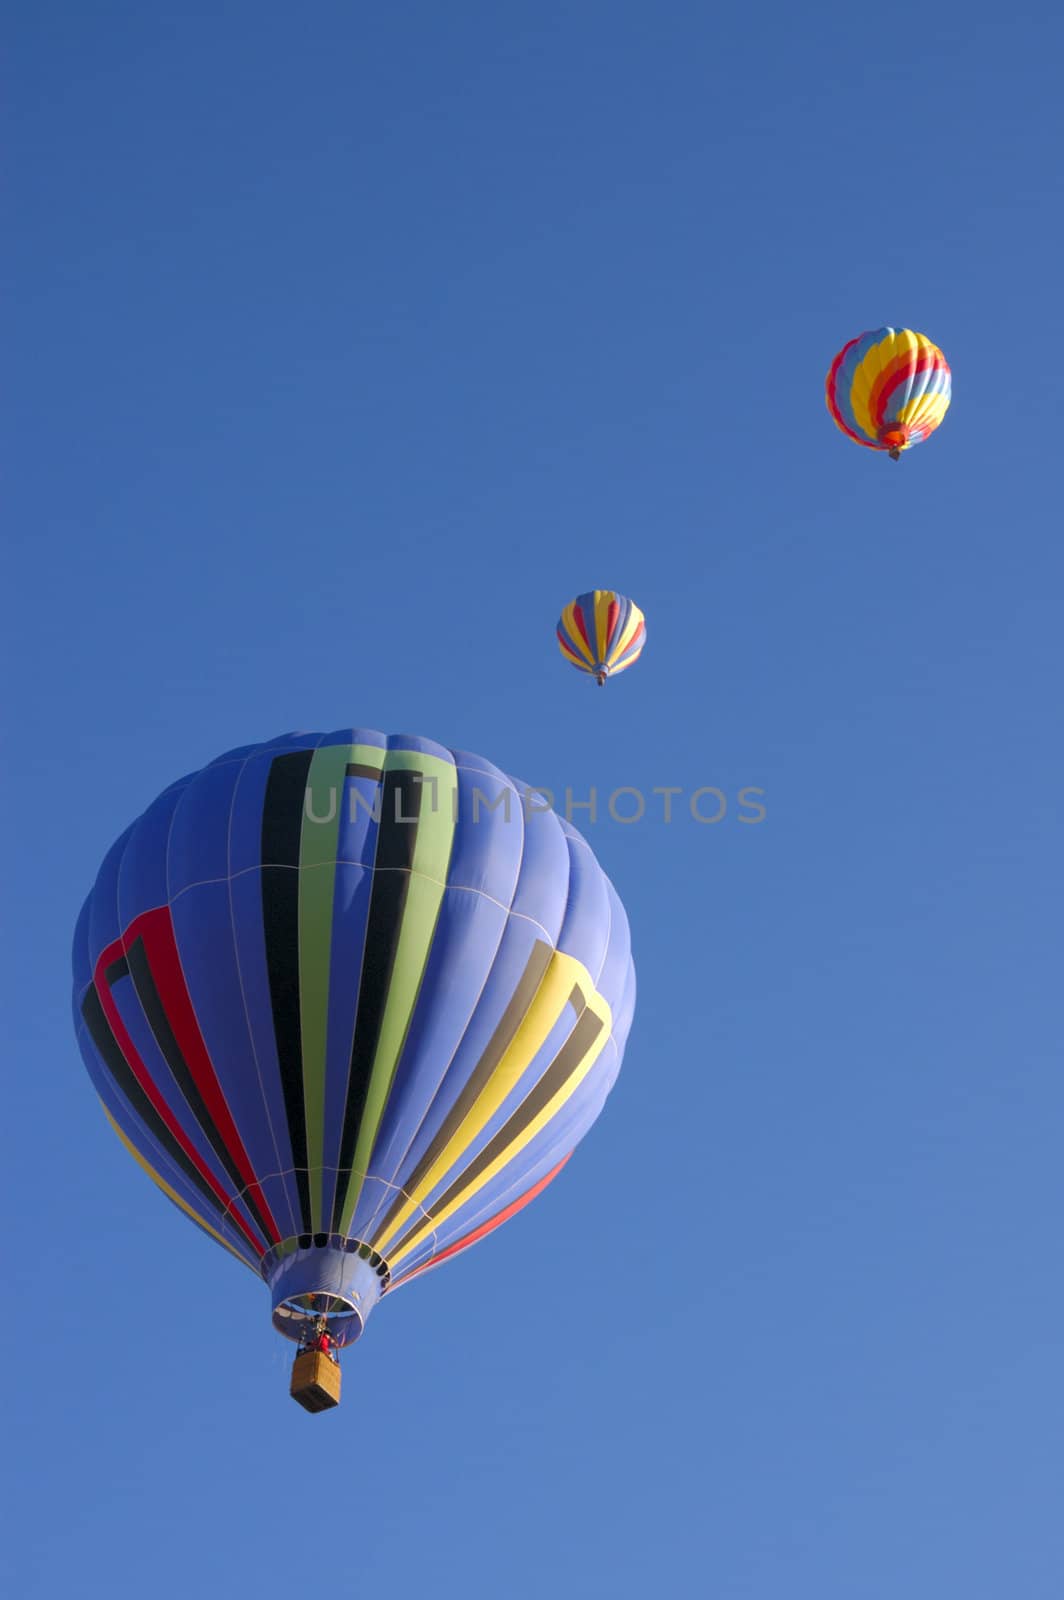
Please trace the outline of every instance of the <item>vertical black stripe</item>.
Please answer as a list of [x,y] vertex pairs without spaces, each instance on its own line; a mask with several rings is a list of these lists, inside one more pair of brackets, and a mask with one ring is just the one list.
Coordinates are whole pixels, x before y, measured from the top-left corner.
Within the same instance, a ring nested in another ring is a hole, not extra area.
[[261,840],[263,866],[299,867],[302,826],[310,767],[315,751],[301,750],[277,756],[271,764],[264,800]]
[[218,1199],[173,1136],[155,1109],[133,1073],[112,1030],[95,986],[90,986],[82,1002],[82,1015],[94,1044],[117,1087],[135,1114],[205,1200],[210,1211],[216,1214],[222,1213]]
[[382,805],[352,1047],[332,1220],[332,1231],[339,1230],[387,998],[408,891],[417,838],[424,784],[417,772],[397,770],[385,773]]
[[372,1230],[375,1238],[385,1237],[399,1212],[406,1203],[406,1194],[414,1192],[462,1123],[496,1069],[528,1011],[546,972],[553,954],[553,948],[543,940],[536,940],[517,986],[481,1057],[434,1138],[404,1185],[405,1193],[399,1195],[381,1222]]
[[[543,1076],[508,1120],[476,1158],[458,1177],[432,1207],[419,1217],[390,1252],[399,1255],[409,1238],[419,1230],[423,1222],[442,1212],[463,1193],[523,1133],[577,1069],[605,1026],[603,1019],[589,1009],[583,1009],[571,1034]],[[584,1005],[583,995],[577,986],[569,999],[579,1013]]]
[[265,1218],[253,1194],[245,1191],[245,1180],[223,1139],[198,1088],[171,1027],[151,971],[143,939],[138,937],[127,952],[128,969],[142,1010],[161,1053],[201,1130],[233,1184],[251,1213],[263,1236],[263,1248],[269,1247],[271,1235]]
[[308,777],[314,751],[297,751],[278,756],[272,762],[264,799],[261,840],[263,924],[276,1045],[301,1214],[303,1233],[311,1230],[311,1214],[303,1082],[298,951],[299,866],[301,833]]
[[413,864],[425,784],[419,772],[395,770],[385,773],[382,803],[382,813],[374,865],[376,869],[410,870]]

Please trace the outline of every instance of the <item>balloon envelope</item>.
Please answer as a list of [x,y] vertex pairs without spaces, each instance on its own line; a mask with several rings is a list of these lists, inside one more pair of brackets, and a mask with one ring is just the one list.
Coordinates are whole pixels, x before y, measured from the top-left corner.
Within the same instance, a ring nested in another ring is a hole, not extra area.
[[951,401],[951,371],[941,350],[923,335],[910,330],[885,327],[852,339],[835,357],[826,380],[826,404],[836,425],[855,443],[896,454],[924,441],[940,424]]
[[297,1340],[323,1314],[338,1344],[351,1343],[378,1297],[470,1246],[520,1209],[554,1177],[598,1114],[618,1072],[634,1006],[635,984],[625,912],[589,847],[574,829],[487,761],[414,737],[344,729],[330,734],[297,734],[231,752],[166,790],[112,847],[81,913],[74,942],[74,1012],[82,1053],[109,1120],[129,1152],[182,1211],[271,1286],[276,1327]]
[[562,655],[577,669],[594,676],[601,682],[631,666],[642,652],[647,637],[643,612],[628,598],[614,591],[595,590],[581,595],[565,607],[557,627],[557,638]]

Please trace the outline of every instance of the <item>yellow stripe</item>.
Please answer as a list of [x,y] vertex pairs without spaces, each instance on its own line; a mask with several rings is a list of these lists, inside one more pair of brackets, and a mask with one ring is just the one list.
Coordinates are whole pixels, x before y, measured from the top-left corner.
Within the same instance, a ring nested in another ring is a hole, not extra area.
[[178,1194],[164,1180],[135,1147],[111,1115],[101,1100],[101,1104],[108,1121],[122,1143],[135,1160],[167,1197],[251,1271],[256,1271],[247,1260],[219,1233],[212,1227]]
[[[585,967],[574,958],[555,950],[527,1012],[487,1083],[456,1131],[397,1214],[386,1234],[373,1240],[373,1247],[385,1255],[388,1241],[400,1235],[404,1224],[424,1203],[430,1194],[459,1162],[502,1105],[543,1046],[561,1016],[575,985],[594,996],[596,1014],[610,1016],[606,1001],[594,991],[594,985]],[[604,1033],[609,1036],[609,1020]]]
[[644,615],[640,609],[633,605],[626,625],[617,643],[611,651],[611,660],[622,654],[627,647],[638,628],[644,621]]
[[428,1217],[410,1236],[403,1249],[389,1259],[389,1266],[393,1270],[417,1248],[426,1235],[444,1223],[488,1184],[537,1136],[552,1118],[556,1116],[590,1072],[610,1036],[612,1020],[608,1005],[602,996],[592,989],[586,1006],[602,1019],[603,1025],[594,1042],[569,1078],[540,1112],[474,1182],[462,1190],[450,1204]]
[[949,405],[949,397],[941,393],[925,394],[910,402],[900,413],[899,420],[906,425],[923,428],[928,426],[931,431],[940,424]]
[[642,652],[640,651],[622,663],[610,666],[610,676],[614,677],[626,670],[636,663],[640,658]]
[[614,592],[595,590],[594,595],[594,619],[596,642],[596,659],[604,662],[606,655],[606,648],[609,608],[615,598]]
[[565,607],[563,614],[563,624],[575,646],[589,666],[593,666],[595,659],[589,648],[584,642],[575,619],[578,608],[576,602],[572,602]]

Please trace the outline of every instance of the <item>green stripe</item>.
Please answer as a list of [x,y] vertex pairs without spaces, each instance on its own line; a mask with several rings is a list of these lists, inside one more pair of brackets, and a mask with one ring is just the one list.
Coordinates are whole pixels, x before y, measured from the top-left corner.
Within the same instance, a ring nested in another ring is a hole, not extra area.
[[[327,1024],[334,897],[339,831],[345,792],[345,767],[355,758],[350,745],[328,746],[315,752],[309,769],[300,845],[298,923],[299,991],[303,1086],[307,1139],[308,1180],[311,1198],[312,1231],[323,1229],[324,1100],[325,1096]],[[314,821],[308,812],[328,820]]]
[[346,748],[346,761],[353,764],[371,767],[378,772],[383,771],[384,763],[388,752],[381,747],[358,744]]
[[423,753],[395,750],[387,753],[384,770],[408,770],[422,773],[428,782],[420,816],[409,886],[390,983],[341,1221],[341,1232],[349,1231],[420,988],[442,901],[455,831],[457,774],[453,764]]

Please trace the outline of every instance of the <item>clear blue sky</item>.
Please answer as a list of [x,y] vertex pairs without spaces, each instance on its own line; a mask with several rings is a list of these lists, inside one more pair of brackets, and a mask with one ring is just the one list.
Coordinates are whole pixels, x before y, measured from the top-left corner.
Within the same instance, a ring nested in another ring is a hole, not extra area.
[[[7,62],[6,695],[6,1335],[5,1555],[19,1597],[370,1594],[487,1600],[661,1595],[729,1600],[1056,1600],[1064,1586],[1061,1222],[1060,832],[1061,23],[1048,4],[911,8],[579,2],[37,4],[13,16]],[[309,1419],[286,1396],[289,1349],[270,1330],[267,1294],[156,1195],[107,1129],[77,1054],[69,1013],[69,945],[75,914],[106,847],[159,789],[228,747],[285,731],[355,724],[422,733],[553,788],[763,786],[765,823],[585,825],[632,921],[641,995],[623,1071],[605,1114],[555,1186],[496,1238],[382,1305],[345,1365],[343,1408]],[[953,365],[955,402],[939,434],[896,466],[846,442],[823,408],[823,374],[838,345],[882,322],[926,331]],[[632,593],[648,613],[649,643],[641,665],[601,693],[562,664],[552,632],[562,602],[593,585]]]

